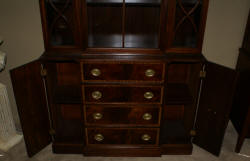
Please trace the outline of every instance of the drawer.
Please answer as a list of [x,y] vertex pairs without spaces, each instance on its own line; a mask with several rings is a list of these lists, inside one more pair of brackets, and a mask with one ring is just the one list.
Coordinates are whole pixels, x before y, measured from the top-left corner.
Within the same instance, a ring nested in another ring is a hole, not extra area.
[[159,129],[157,128],[153,129],[140,128],[142,129],[133,129],[123,128],[125,129],[119,128],[86,128],[87,144],[114,145],[152,145],[158,145],[159,135]]
[[130,63],[120,62],[116,62],[100,63],[92,62],[90,63],[82,63],[82,79],[84,82],[87,81],[112,81],[116,82],[125,81],[142,81],[159,82],[163,82],[164,78],[165,70],[165,64],[163,63],[136,63],[134,62]]
[[130,125],[133,126],[137,125],[150,126],[159,126],[160,124],[160,115],[161,110],[160,106],[151,106],[147,107],[143,106],[133,107],[105,106],[104,107],[99,105],[90,105],[85,107],[85,125],[95,125],[116,126],[126,126]]
[[153,87],[147,86],[140,87],[136,86],[136,87],[132,86],[128,86],[108,85],[85,85],[87,86],[83,86],[84,98],[86,104],[91,103],[149,103],[158,103],[158,104],[162,103],[163,87],[161,86],[151,86]]

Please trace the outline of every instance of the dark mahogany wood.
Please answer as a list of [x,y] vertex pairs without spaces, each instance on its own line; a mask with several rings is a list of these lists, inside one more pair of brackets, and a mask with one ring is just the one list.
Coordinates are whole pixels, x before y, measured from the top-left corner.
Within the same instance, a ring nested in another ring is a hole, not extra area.
[[190,142],[189,144],[165,144],[161,145],[161,154],[164,155],[190,155],[192,154],[193,146]]
[[212,153],[219,156],[221,148],[226,128],[228,124],[230,112],[232,104],[233,95],[236,83],[236,73],[234,70],[212,63],[208,63],[206,66],[206,72],[207,70],[206,78],[203,82],[203,86],[200,98],[200,103],[197,116],[196,124],[195,126],[197,135],[194,138],[194,143]]
[[[92,144],[105,145],[135,145],[154,146],[158,145],[159,139],[159,129],[155,128],[156,129],[149,128],[145,129],[145,128],[136,129],[132,128],[131,129],[125,128],[86,128],[87,142],[87,146]],[[103,141],[99,141],[95,140],[95,135],[96,135],[100,133],[103,137]],[[146,134],[150,136],[150,139],[146,141],[142,140],[142,136]]]
[[245,138],[250,138],[250,95],[249,93],[250,87],[249,83],[250,79],[250,43],[249,45],[250,39],[250,11],[243,41],[241,50],[240,51],[237,64],[236,69],[239,73],[239,75],[236,87],[236,91],[234,96],[233,107],[231,113],[230,118],[239,135],[235,150],[235,152],[239,153],[240,151]]
[[183,105],[168,105],[164,107],[164,119],[169,120],[183,120],[184,118],[184,110],[185,106]]
[[88,146],[84,148],[84,155],[87,156],[93,156],[118,157],[157,157],[161,156],[161,149],[158,147],[149,147],[131,146],[126,147],[122,146]]
[[62,104],[60,107],[61,111],[61,115],[63,119],[69,120],[73,120],[75,119],[80,120],[82,116],[81,115],[82,110],[80,109],[82,109],[82,105],[74,104]]
[[51,137],[49,133],[50,128],[46,97],[45,92],[44,83],[40,74],[41,70],[41,64],[38,60],[33,62],[29,63],[11,70],[10,73],[17,105],[23,132],[26,145],[27,152],[30,158],[32,156],[41,150],[51,142]]
[[239,135],[236,146],[235,151],[235,152],[239,153],[243,144],[243,143],[245,139],[245,138],[250,136],[250,105],[248,108],[248,111],[244,121],[243,126],[239,134]]
[[69,0],[65,1],[61,0],[57,1],[51,0],[39,0],[40,4],[41,17],[42,21],[43,28],[44,40],[46,50],[57,50],[61,51],[66,50],[78,50],[82,47],[81,26],[80,18],[81,12],[81,1],[79,0]]
[[67,145],[78,144],[84,144],[84,133],[83,124],[84,120],[83,115],[83,110],[81,104],[82,104],[81,85],[80,64],[70,61],[67,62],[63,62],[57,63],[53,62],[46,62],[44,65],[47,71],[46,79],[47,93],[49,101],[50,111],[51,111],[54,133],[53,135],[54,139],[53,143],[58,143]]
[[[98,126],[102,125],[107,126],[115,126],[119,127],[124,126],[158,126],[159,128],[160,122],[160,110],[161,110],[159,106],[151,107],[153,106],[145,106],[141,105],[137,107],[133,107],[129,106],[127,107],[111,106],[111,107],[107,105],[107,106],[90,105],[85,107],[85,116],[86,120],[85,121],[85,125],[90,126]],[[102,115],[102,119],[97,120],[92,116],[97,113],[99,113]],[[149,114],[153,117],[149,120],[144,120],[143,117],[144,114]]]
[[79,85],[80,83],[80,64],[76,63],[71,63],[67,62],[69,63],[56,63],[55,66],[56,64],[57,84],[58,86],[69,85]]
[[[106,82],[135,81],[160,82],[164,81],[165,68],[165,64],[161,63],[153,63],[125,62],[120,62],[120,63],[116,61],[117,62],[109,62],[105,63],[101,62],[97,63],[98,62],[90,62],[82,64],[83,73],[83,77],[82,78],[83,82],[89,82],[104,81]],[[154,75],[150,77],[146,77],[145,72],[149,69],[154,70]],[[99,76],[93,76],[91,72],[94,69],[99,69],[101,73]]]
[[166,52],[186,53],[200,53],[202,48],[203,39],[206,21],[208,5],[209,0],[195,0],[191,1],[181,0],[169,0],[168,5],[168,18],[167,16],[168,21],[166,29],[167,31],[167,47]]
[[[97,104],[104,103],[121,103],[119,104],[128,103],[134,103],[132,104],[141,103],[150,104],[154,103],[159,104],[162,102],[162,97],[163,87],[159,86],[150,86],[152,87],[146,86],[139,87],[137,86],[132,86],[102,85],[87,85],[83,88],[84,96],[84,100],[85,100],[87,104],[92,103],[99,103]],[[102,93],[102,97],[101,98],[97,100],[92,97],[92,93],[96,91],[98,91]],[[147,92],[152,92],[154,96],[152,97],[154,98],[148,99],[144,98],[144,94]]]

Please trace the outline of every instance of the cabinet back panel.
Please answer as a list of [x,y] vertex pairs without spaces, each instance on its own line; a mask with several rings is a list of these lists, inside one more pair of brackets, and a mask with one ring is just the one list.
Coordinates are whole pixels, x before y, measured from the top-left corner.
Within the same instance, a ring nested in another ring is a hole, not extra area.
[[81,80],[80,77],[80,65],[75,63],[58,63],[56,64],[57,72],[57,85],[80,85]]

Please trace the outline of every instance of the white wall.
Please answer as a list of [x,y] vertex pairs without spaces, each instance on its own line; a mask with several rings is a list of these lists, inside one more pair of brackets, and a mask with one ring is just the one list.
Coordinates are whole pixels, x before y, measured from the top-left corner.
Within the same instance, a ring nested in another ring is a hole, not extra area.
[[[0,35],[4,36],[5,43],[0,48],[2,50],[6,52],[8,57],[8,61],[6,70],[0,74],[0,81],[8,86],[8,91],[10,98],[13,114],[17,127],[20,128],[15,102],[8,70],[38,58],[44,50],[40,17],[39,0],[0,0]],[[238,54],[238,49],[241,45],[250,4],[250,0],[210,0],[207,24],[203,49],[204,54],[208,60],[233,68],[234,68]]]
[[4,45],[0,46],[0,50],[1,50],[7,53],[7,66],[4,72],[0,73],[0,82],[6,84],[7,86],[13,114],[14,118],[16,124],[18,129],[20,129],[19,119],[18,118],[16,104],[15,102],[10,79],[9,74],[9,69],[11,69],[38,58],[44,50],[42,34],[40,15],[38,0],[0,0],[0,34],[4,39]]
[[238,54],[238,50],[241,46],[245,29],[246,24],[249,10],[250,6],[250,0],[210,0],[205,34],[203,46],[203,54],[208,60],[231,68],[235,68],[237,61]]

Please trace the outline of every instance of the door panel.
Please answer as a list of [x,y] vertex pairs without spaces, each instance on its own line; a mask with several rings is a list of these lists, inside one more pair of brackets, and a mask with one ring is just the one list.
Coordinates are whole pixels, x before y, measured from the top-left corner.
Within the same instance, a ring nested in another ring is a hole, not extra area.
[[58,48],[63,50],[68,49],[73,49],[77,48],[77,49],[81,47],[81,35],[79,18],[80,6],[80,1],[78,0],[40,0],[41,15],[42,17],[44,36],[45,41],[45,45],[47,49],[58,49]]
[[46,95],[44,86],[42,78],[40,74],[41,70],[41,65],[39,61],[35,61],[30,63],[14,69],[10,71],[12,82],[14,92],[20,119],[27,150],[27,152],[30,157],[34,155],[46,146],[51,142],[51,137],[49,133],[50,126],[49,125],[49,121],[46,100]]
[[233,96],[236,79],[236,72],[233,70],[213,63],[209,63],[206,65],[206,69],[207,75],[203,82],[202,90],[200,100],[196,124],[195,129],[196,127],[197,135],[193,141],[194,143],[208,151],[218,156],[220,153],[225,131],[229,120],[229,116],[232,104],[232,100]]
[[182,52],[193,53],[200,53],[201,51],[204,32],[207,12],[208,4],[208,0],[169,0],[168,3],[168,14],[167,35],[168,33],[167,50],[169,52],[177,52],[184,53]]

